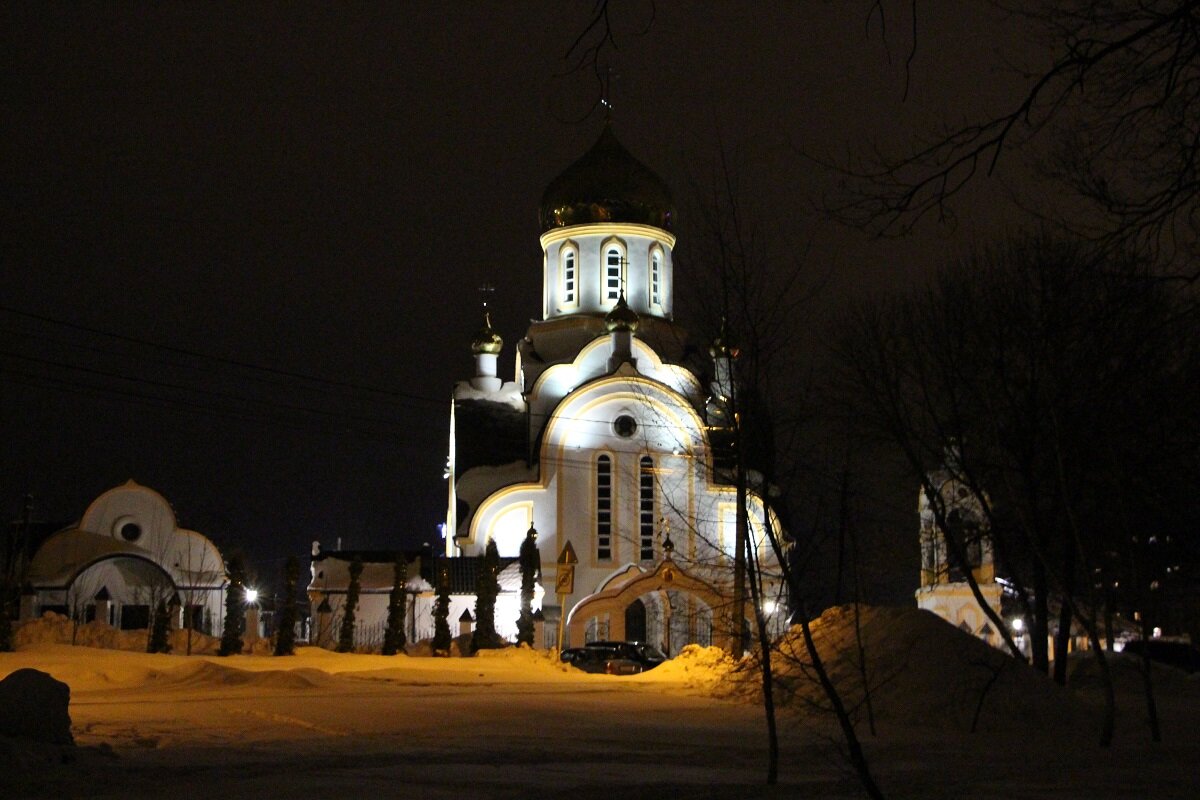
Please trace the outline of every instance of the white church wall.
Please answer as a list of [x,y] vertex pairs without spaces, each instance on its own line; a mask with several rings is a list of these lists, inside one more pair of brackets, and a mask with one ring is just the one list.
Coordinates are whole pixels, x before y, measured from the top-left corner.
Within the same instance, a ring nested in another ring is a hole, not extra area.
[[176,528],[175,514],[163,497],[150,488],[138,485],[131,481],[126,484],[107,491],[91,503],[82,518],[78,527],[83,530],[134,544],[150,553],[165,553]]
[[[604,249],[610,243],[617,242],[627,262],[625,266],[625,292],[628,305],[639,314],[670,317],[672,313],[673,268],[672,251],[676,238],[666,231],[652,226],[628,223],[598,223],[551,230],[541,237],[544,260],[543,300],[544,316],[548,319],[567,313],[603,313],[612,308],[615,303],[604,296]],[[576,289],[578,299],[572,304],[564,297],[561,277],[563,245],[568,243],[575,247],[578,255]],[[649,295],[650,254],[656,249],[662,254],[661,279],[662,303],[652,308]]]

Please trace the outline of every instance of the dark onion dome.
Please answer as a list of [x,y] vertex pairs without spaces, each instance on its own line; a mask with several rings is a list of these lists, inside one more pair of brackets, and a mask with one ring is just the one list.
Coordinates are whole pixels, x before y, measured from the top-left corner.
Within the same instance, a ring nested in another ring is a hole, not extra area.
[[720,330],[717,336],[710,345],[709,350],[710,355],[713,359],[735,357],[737,353],[736,349],[730,346],[726,320],[723,315],[721,322]]
[[616,305],[605,317],[606,328],[609,332],[618,331],[628,331],[633,332],[637,330],[640,320],[638,314],[629,307],[622,291]]
[[491,325],[489,312],[485,312],[485,325],[476,334],[471,343],[471,350],[473,354],[497,354],[501,352],[503,341],[499,334],[495,332]]
[[637,160],[622,146],[606,122],[600,137],[591,149],[550,183],[543,195],[539,213],[542,233],[558,228],[591,223],[620,222],[644,224],[668,230],[672,227],[675,212],[672,197],[666,185],[654,172]]

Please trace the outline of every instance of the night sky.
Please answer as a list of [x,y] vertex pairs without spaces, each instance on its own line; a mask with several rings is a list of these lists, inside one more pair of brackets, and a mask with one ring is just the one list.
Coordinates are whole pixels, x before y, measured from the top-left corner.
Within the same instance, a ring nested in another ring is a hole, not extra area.
[[[0,402],[3,424],[0,511],[15,519],[28,492],[41,519],[72,522],[101,491],[132,478],[165,494],[183,524],[245,551],[260,574],[275,575],[286,554],[305,555],[313,538],[354,547],[410,546],[435,539],[445,506],[444,467],[451,384],[472,372],[468,344],[480,321],[478,286],[491,283],[493,317],[505,340],[501,375],[511,378],[514,343],[541,309],[537,206],[546,183],[591,145],[601,127],[595,76],[570,70],[563,54],[587,22],[592,3],[453,4],[8,4],[0,16],[3,143],[0,225]],[[813,273],[829,279],[809,322],[813,335],[852,298],[907,286],[1003,222],[1006,188],[998,178],[980,182],[958,206],[958,226],[927,225],[903,241],[876,241],[824,219],[818,208],[838,179],[804,155],[839,159],[875,144],[903,149],[920,135],[1011,99],[1022,85],[1006,63],[1022,39],[978,3],[924,2],[908,98],[903,99],[910,24],[907,1],[887,5],[887,41],[865,3],[615,3],[616,51],[605,50],[617,137],[671,184],[683,214],[677,232],[685,239],[696,187],[707,186],[721,145],[732,155],[743,200],[777,258],[804,252]]]

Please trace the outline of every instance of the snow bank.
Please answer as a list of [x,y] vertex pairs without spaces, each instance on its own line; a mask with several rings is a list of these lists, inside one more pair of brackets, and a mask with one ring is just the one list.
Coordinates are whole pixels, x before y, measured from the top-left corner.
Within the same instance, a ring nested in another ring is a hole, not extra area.
[[[853,605],[830,609],[810,624],[815,644],[848,709],[859,721],[867,721],[867,686],[870,690],[871,713],[881,727],[911,725],[963,731],[969,731],[977,713],[979,731],[1075,726],[1090,716],[1085,707],[1044,675],[949,624],[929,612],[913,608],[859,607],[859,633],[856,637]],[[795,625],[783,639],[773,665],[777,680],[777,703],[806,715],[830,714],[829,706],[812,670],[800,627]],[[747,660],[723,688],[728,695],[757,699],[759,672]]]
[[727,652],[718,647],[691,644],[684,647],[682,651],[672,659],[647,672],[640,674],[636,679],[642,682],[657,682],[678,684],[692,690],[709,693],[730,679],[731,674],[736,671],[736,664]]
[[330,686],[333,680],[327,672],[312,668],[280,669],[257,671],[245,670],[233,665],[206,660],[202,661],[191,661],[178,668],[150,673],[147,680],[163,687],[194,688],[223,687],[250,687],[261,689],[299,691]]
[[[46,612],[41,618],[17,623],[14,633],[14,643],[17,649],[43,644],[73,644],[78,646],[137,652],[145,652],[150,631],[144,630],[125,631],[116,629],[106,623],[95,621],[77,625],[67,617],[53,612]],[[215,654],[219,646],[219,639],[192,630],[191,635],[191,654]],[[188,630],[174,630],[169,632],[168,639],[172,653],[188,653]]]

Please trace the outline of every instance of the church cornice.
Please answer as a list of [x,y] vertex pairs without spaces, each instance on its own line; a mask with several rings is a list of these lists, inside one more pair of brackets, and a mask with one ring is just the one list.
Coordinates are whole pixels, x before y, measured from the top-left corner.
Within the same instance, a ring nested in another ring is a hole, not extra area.
[[541,235],[540,240],[543,251],[555,243],[579,237],[595,236],[639,236],[653,239],[669,248],[673,248],[677,238],[668,231],[649,225],[633,223],[590,223],[586,224],[553,229]]

